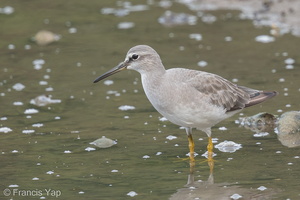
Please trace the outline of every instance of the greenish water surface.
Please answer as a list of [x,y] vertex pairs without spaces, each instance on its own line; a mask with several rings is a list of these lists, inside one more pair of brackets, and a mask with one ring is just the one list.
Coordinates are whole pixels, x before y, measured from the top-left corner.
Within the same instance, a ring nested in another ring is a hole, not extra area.
[[[94,79],[123,60],[129,48],[138,44],[147,44],[153,47],[160,55],[166,68],[181,67],[206,71],[218,74],[229,80],[237,80],[237,84],[264,90],[277,90],[280,95],[264,104],[242,111],[243,116],[249,116],[261,112],[267,112],[278,115],[289,110],[299,110],[299,39],[290,35],[281,36],[271,43],[261,43],[254,41],[257,35],[269,35],[269,28],[255,28],[250,21],[238,19],[238,11],[212,11],[211,14],[217,17],[217,21],[211,24],[204,23],[199,18],[197,24],[166,27],[158,23],[158,19],[167,10],[158,5],[158,1],[131,1],[132,5],[142,4],[148,6],[148,10],[132,12],[122,17],[111,14],[106,15],[101,13],[102,8],[124,8],[124,1],[41,1],[1,0],[0,8],[8,5],[14,8],[14,13],[8,15],[0,14],[0,119],[0,128],[7,127],[13,131],[6,133],[0,132],[0,199],[152,199],[168,199],[181,192],[187,182],[189,170],[189,162],[178,158],[186,158],[188,150],[185,131],[167,121],[160,121],[161,115],[156,112],[147,99],[142,88],[139,74],[132,71],[125,71],[108,79],[113,81],[113,85],[106,85],[102,82],[93,85]],[[300,155],[299,148],[289,148],[281,144],[274,132],[265,137],[254,137],[252,132],[236,125],[235,120],[239,118],[239,114],[222,122],[213,128],[213,137],[218,139],[217,143],[227,140],[243,145],[241,149],[233,153],[222,152],[215,148],[216,158],[213,176],[215,188],[208,190],[200,188],[199,193],[209,199],[224,186],[232,187],[232,194],[247,194],[258,199],[299,199]],[[206,152],[207,139],[205,134],[199,131],[193,131],[196,142],[197,161],[194,175],[196,180],[207,181],[209,174],[209,167],[201,155]],[[29,40],[37,31],[45,29],[61,35],[61,40],[46,46],[39,46]],[[40,107],[30,104],[30,100],[42,94],[52,95],[52,99],[61,99],[61,103]],[[89,143],[103,136],[116,140],[118,144],[106,149],[99,149]],[[197,15],[182,5],[174,3],[168,10]],[[135,27],[128,29],[118,29],[119,22],[135,22]],[[42,58],[45,62],[40,70],[35,70],[32,61]],[[295,60],[294,69],[285,69],[287,57]],[[200,33],[203,38],[199,41],[189,38],[190,33]],[[122,105],[135,106],[134,110],[123,111],[118,109]],[[18,82],[26,87],[18,92],[13,87]],[[25,114],[26,109],[36,109],[39,113]],[[196,64],[200,61],[206,61],[208,66],[200,67]],[[134,198],[128,195],[132,190],[138,194]],[[177,136],[174,140],[166,139],[168,135]],[[89,146],[97,149],[93,151],[86,151]],[[265,191],[257,190],[261,186],[267,187]],[[76,28],[76,33],[70,33],[70,28]],[[233,41],[224,41],[229,35]],[[24,105],[14,105],[21,101]],[[26,134],[29,129],[35,132]],[[226,198],[220,194],[219,199]],[[226,130],[218,129],[226,126]]]

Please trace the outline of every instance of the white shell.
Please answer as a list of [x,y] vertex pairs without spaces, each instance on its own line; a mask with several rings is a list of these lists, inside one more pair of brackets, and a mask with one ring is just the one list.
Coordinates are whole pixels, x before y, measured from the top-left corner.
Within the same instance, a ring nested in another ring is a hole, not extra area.
[[103,138],[100,138],[90,143],[91,144],[96,146],[100,148],[108,148],[116,144],[117,144],[117,142],[111,139],[107,138],[104,136],[101,137]]

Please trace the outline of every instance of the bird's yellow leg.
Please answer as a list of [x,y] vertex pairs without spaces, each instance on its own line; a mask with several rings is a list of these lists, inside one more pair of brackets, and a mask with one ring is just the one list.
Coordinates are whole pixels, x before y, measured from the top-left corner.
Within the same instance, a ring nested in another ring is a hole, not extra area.
[[207,158],[208,164],[210,168],[210,171],[212,174],[214,166],[213,153],[213,148],[212,137],[208,137],[207,153]]
[[210,154],[210,151],[212,153],[213,152],[213,148],[212,137],[208,137],[208,141],[207,150]]
[[194,141],[192,135],[193,134],[188,134],[189,149],[189,154],[190,160],[191,162],[195,162],[194,153],[194,148],[195,146]]

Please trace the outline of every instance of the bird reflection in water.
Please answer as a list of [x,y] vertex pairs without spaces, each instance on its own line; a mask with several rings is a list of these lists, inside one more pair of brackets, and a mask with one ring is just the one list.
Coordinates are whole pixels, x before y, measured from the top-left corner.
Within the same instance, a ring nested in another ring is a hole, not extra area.
[[207,159],[209,168],[209,175],[207,181],[195,181],[195,161],[190,161],[190,166],[188,178],[187,183],[184,187],[177,190],[177,192],[172,195],[169,199],[172,200],[194,200],[199,199],[199,200],[203,199],[208,200],[223,200],[242,199],[261,200],[270,199],[279,192],[271,188],[265,189],[267,188],[242,188],[235,184],[225,183],[214,183],[214,177],[213,173],[214,167],[214,160],[211,154],[209,154]]

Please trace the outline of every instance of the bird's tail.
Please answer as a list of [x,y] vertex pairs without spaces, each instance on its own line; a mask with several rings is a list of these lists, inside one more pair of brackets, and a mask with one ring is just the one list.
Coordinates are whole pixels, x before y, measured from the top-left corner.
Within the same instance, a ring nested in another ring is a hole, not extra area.
[[[249,103],[246,104],[245,107],[249,107],[263,102],[277,95],[279,93],[275,91],[256,91],[251,89],[247,88],[249,91],[248,91],[250,95],[250,99]],[[253,91],[252,93],[251,90]]]

